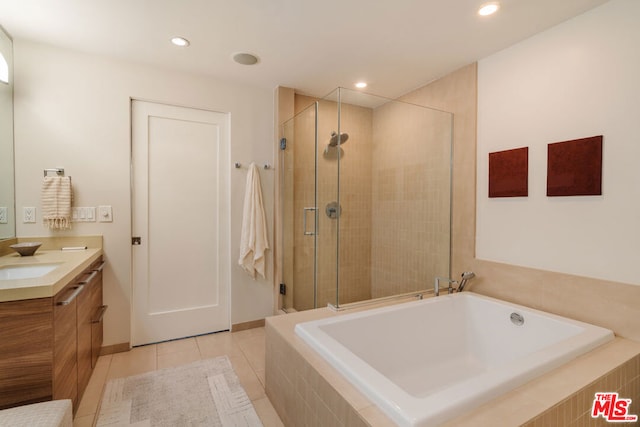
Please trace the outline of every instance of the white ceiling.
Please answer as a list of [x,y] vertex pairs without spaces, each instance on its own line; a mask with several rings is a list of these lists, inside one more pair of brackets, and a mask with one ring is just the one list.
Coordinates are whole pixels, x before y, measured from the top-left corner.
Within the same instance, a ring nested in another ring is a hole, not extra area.
[[[0,24],[16,39],[27,39],[76,50],[141,62],[268,88],[280,85],[295,88],[301,92],[321,96],[339,86],[352,88],[355,81],[364,80],[369,82],[368,92],[394,98],[476,60],[480,59],[603,3],[608,0],[502,0],[499,14],[482,18],[475,12],[486,0],[95,0],[0,0]],[[255,66],[243,66],[232,62],[231,55],[241,51],[258,55],[261,61]],[[192,42],[190,48],[177,48],[170,45],[169,38],[179,34]]]

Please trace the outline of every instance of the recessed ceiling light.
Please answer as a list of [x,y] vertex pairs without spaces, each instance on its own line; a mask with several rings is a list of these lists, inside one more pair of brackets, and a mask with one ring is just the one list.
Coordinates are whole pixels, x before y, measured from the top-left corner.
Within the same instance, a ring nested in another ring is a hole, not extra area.
[[365,82],[357,82],[356,84],[355,82],[355,87],[358,88],[362,89],[363,88],[367,87],[367,83]]
[[487,16],[493,14],[500,8],[500,4],[496,2],[491,2],[493,3],[488,3],[484,4],[479,8],[478,13],[479,15],[483,16]]
[[173,37],[170,42],[176,46],[182,47],[186,47],[190,45],[190,42],[186,39],[182,37]]
[[259,60],[258,57],[252,54],[248,53],[240,52],[242,53],[237,53],[233,55],[233,60],[237,63],[244,65],[252,65],[257,64]]

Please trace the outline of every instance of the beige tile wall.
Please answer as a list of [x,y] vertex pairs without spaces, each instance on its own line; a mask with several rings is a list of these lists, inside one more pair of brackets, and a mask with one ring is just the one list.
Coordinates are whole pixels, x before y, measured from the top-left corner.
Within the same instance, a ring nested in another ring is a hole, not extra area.
[[477,65],[473,63],[440,79],[399,98],[403,101],[415,103],[454,113],[453,128],[453,160],[452,235],[452,273],[456,275],[468,267],[467,260],[475,258],[475,197],[476,191],[475,182],[477,93]]
[[[450,208],[449,166],[450,162],[451,115],[411,105],[392,102],[373,109],[342,103],[340,114],[341,131],[349,133],[349,139],[343,147],[325,150],[332,131],[337,130],[338,114],[337,103],[321,100],[318,109],[318,204],[319,210],[317,307],[336,302],[336,279],[339,279],[339,303],[344,304],[376,297],[423,289],[430,287],[435,275],[447,276],[449,268]],[[293,265],[291,281],[294,285],[284,302],[300,311],[313,307],[313,237],[302,234],[304,207],[314,206],[314,109],[309,107],[316,99],[295,94],[296,118],[285,123],[284,130],[293,141],[284,155],[285,191],[285,226],[295,230],[292,237],[285,233],[284,274]],[[338,221],[327,217],[324,211],[326,204],[338,199],[338,156],[340,161],[340,197],[342,208],[338,241]],[[307,229],[312,230],[313,213],[308,213]]]
[[595,392],[618,392],[620,398],[631,399],[632,402],[628,411],[629,415],[640,415],[640,356],[636,356],[607,374],[601,377],[543,413],[526,423],[522,427],[535,427],[558,426],[575,427],[608,426],[612,425],[602,417],[594,419],[591,415]]
[[450,204],[451,114],[432,110],[408,104],[390,102],[374,110],[373,121],[373,169],[372,244],[372,294],[374,298],[426,289],[432,286],[434,276],[449,276]]
[[344,426],[367,426],[350,403],[336,391],[334,387],[307,362],[302,356],[286,343],[285,339],[274,329],[269,329],[266,336],[267,353],[266,362],[266,393],[285,426],[316,426],[320,427],[331,426],[339,427]]
[[[340,109],[341,132],[349,133],[349,139],[340,152],[340,179],[340,202],[343,209],[339,225],[339,263],[338,267],[339,281],[338,303],[343,304],[371,298],[371,266],[372,198],[372,127],[373,113],[371,109],[343,103]],[[332,166],[336,165],[331,155],[336,149],[329,149],[329,153],[322,156],[321,160]],[[324,133],[324,129],[320,125],[319,144],[323,145],[329,142],[328,135],[332,132]],[[333,225],[335,221],[328,218],[322,209],[320,214],[321,220]],[[332,168],[326,171],[331,180],[337,184],[337,176],[331,176],[336,170]],[[325,205],[325,200],[320,200],[321,210]],[[336,289],[329,289],[334,295]]]

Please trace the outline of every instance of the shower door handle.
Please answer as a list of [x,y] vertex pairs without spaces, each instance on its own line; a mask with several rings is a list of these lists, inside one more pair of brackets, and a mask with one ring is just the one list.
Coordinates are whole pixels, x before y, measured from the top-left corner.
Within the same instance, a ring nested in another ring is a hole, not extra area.
[[[303,208],[303,234],[306,235],[314,235],[316,234],[315,229],[315,213],[317,209],[316,207],[307,207]],[[314,231],[307,231],[307,212],[309,211],[313,211],[314,213]]]

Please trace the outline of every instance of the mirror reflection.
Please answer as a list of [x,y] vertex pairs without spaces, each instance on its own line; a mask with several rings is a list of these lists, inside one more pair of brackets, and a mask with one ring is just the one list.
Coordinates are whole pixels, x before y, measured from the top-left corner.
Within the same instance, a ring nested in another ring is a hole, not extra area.
[[12,69],[13,62],[12,41],[8,34],[0,26],[0,240],[15,237],[14,159],[13,150],[13,80]]

